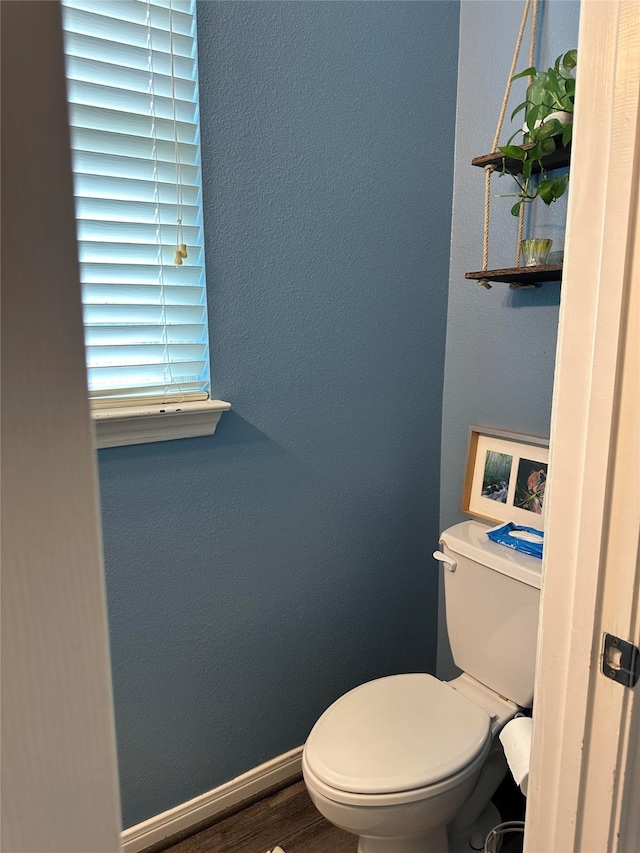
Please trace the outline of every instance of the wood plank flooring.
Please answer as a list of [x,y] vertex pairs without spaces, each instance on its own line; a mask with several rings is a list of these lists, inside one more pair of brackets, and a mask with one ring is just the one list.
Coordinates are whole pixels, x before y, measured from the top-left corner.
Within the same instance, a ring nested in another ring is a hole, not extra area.
[[255,804],[172,846],[165,849],[165,853],[265,853],[279,845],[288,853],[357,853],[357,838],[340,830],[325,820],[314,807],[302,780]]
[[[301,780],[189,837],[164,848],[162,853],[266,853],[279,845],[287,853],[357,853],[357,838],[336,828],[322,817],[311,802],[303,781]],[[523,819],[525,799],[508,776],[499,788],[494,800],[502,815],[502,820]],[[522,836],[510,836],[505,841],[501,853],[522,853]]]

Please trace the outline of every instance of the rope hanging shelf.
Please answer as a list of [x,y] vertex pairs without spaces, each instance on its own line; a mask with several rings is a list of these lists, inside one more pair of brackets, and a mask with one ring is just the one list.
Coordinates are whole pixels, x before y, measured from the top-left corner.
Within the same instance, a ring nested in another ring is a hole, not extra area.
[[534,287],[537,283],[561,281],[563,267],[562,263],[534,266],[520,266],[509,268],[477,271],[464,273],[466,279],[475,280],[479,283],[485,280],[513,285],[512,289]]
[[[496,169],[502,169],[504,163],[505,171],[513,174],[517,174],[521,167],[521,162],[506,156],[501,151],[493,151],[492,153],[479,156],[470,161],[472,165],[483,168],[488,165],[492,165]],[[571,142],[565,147],[559,147],[550,154],[543,156],[542,163],[546,170],[558,169],[569,165],[571,152]],[[540,172],[540,167],[537,162],[533,164],[533,172]],[[529,150],[533,147],[533,143],[529,143],[521,146],[525,150]]]
[[[492,288],[490,282],[508,283],[512,289],[523,288],[534,288],[541,282],[560,282],[562,278],[562,263],[533,266],[520,266],[520,249],[523,231],[524,217],[524,205],[520,206],[519,216],[516,255],[514,267],[488,270],[490,191],[491,174],[495,171],[503,171],[516,175],[521,171],[521,161],[507,157],[497,149],[510,94],[511,86],[530,9],[532,8],[531,32],[529,62],[530,67],[534,65],[539,0],[526,0],[511,67],[494,138],[492,152],[475,158],[471,161],[472,165],[485,169],[483,256],[483,269],[475,272],[466,272],[465,279],[474,280],[487,289]],[[568,166],[570,161],[571,147],[570,143],[565,147],[557,146],[556,150],[542,158],[541,164],[547,171]],[[540,171],[540,167],[537,163],[533,169],[534,173]],[[525,150],[534,146],[530,144],[522,146]]]

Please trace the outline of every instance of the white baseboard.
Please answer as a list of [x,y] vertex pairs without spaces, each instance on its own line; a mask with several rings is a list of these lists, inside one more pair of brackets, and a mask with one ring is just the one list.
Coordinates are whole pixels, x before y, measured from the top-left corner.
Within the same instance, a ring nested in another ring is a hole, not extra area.
[[246,800],[251,799],[277,785],[292,781],[301,774],[302,745],[248,771],[223,785],[126,830],[122,834],[122,845],[123,853],[137,853],[220,814]]

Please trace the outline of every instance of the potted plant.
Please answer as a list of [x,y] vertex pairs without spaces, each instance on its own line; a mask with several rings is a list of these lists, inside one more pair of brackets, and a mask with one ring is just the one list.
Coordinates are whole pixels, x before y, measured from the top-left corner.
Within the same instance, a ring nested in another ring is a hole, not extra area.
[[[565,194],[568,182],[568,173],[557,177],[550,176],[543,164],[543,157],[554,152],[558,146],[565,147],[571,142],[575,87],[575,78],[573,73],[577,65],[577,50],[573,49],[558,57],[553,66],[546,71],[539,71],[533,66],[513,76],[512,81],[525,77],[531,77],[526,93],[526,99],[516,107],[511,118],[524,111],[524,123],[499,150],[509,158],[520,161],[521,167],[518,174],[508,172],[518,185],[519,192],[505,196],[519,199],[510,210],[514,216],[519,216],[521,207],[539,197],[548,205]],[[522,134],[522,143],[512,144],[518,134]],[[539,177],[534,176],[534,168],[539,169]],[[507,173],[503,160],[502,176]]]

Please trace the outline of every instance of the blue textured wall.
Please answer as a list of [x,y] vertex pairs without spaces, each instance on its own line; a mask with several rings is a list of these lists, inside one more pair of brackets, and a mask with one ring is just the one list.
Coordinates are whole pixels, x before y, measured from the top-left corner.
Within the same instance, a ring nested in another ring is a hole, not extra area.
[[[495,284],[490,292],[463,277],[466,271],[482,269],[482,235],[484,188],[484,171],[469,164],[474,156],[490,152],[524,5],[520,0],[463,0],[461,6],[454,190],[441,461],[441,524],[443,528],[465,519],[460,510],[469,425],[478,424],[538,435],[549,436],[560,288],[556,283],[543,284],[536,290],[511,291],[507,285]],[[537,63],[546,69],[560,53],[577,46],[579,3],[572,0],[548,0],[540,5]],[[489,268],[511,267],[515,262],[517,221],[509,212],[514,199],[492,198]],[[532,236],[552,236],[555,248],[562,248],[567,196],[548,209],[537,201],[536,222],[529,223]],[[437,673],[446,679],[454,674],[441,607]],[[513,108],[524,100],[525,82],[515,82],[501,138],[505,142],[515,129],[509,118]],[[511,178],[493,175],[491,195],[514,192]],[[529,33],[527,29],[518,70],[528,67]]]
[[446,2],[207,2],[199,4],[203,168],[214,395],[233,402],[233,412],[223,415],[216,436],[100,451],[100,470],[115,702],[125,827],[172,807],[302,743],[317,716],[335,697],[369,677],[436,666],[437,590],[430,554],[438,535],[440,435],[450,229],[459,4]]

